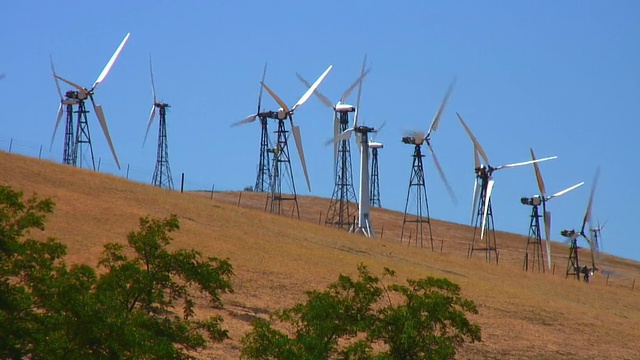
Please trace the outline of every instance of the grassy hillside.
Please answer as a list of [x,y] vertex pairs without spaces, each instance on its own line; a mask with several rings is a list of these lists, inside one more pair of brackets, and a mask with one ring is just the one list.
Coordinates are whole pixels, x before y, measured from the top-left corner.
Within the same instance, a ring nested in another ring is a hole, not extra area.
[[[112,176],[0,152],[0,182],[30,194],[53,198],[57,205],[45,232],[31,234],[35,237],[55,236],[69,247],[68,262],[95,265],[103,245],[108,242],[124,242],[129,231],[137,228],[139,217],[149,214],[161,218],[175,212],[180,218],[182,229],[174,235],[174,247],[196,248],[206,254],[229,258],[235,270],[234,282],[235,293],[225,297],[225,308],[221,310],[210,309],[203,300],[197,310],[204,314],[221,313],[233,339],[209,350],[203,357],[239,358],[239,341],[255,317],[266,317],[269,312],[302,300],[304,290],[323,288],[341,273],[356,274],[356,265],[363,261],[375,273],[379,274],[384,266],[396,270],[400,279],[433,276],[446,277],[462,286],[463,294],[478,303],[480,313],[472,318],[482,326],[483,343],[466,345],[459,357],[463,359],[493,358],[500,359],[536,358],[541,359],[576,358],[640,359],[640,282],[631,290],[632,279],[640,276],[640,263],[610,256],[603,256],[602,266],[615,271],[618,277],[610,279],[607,287],[603,277],[597,275],[590,284],[564,278],[568,249],[562,244],[554,244],[555,274],[526,273],[521,270],[526,238],[515,234],[497,233],[501,264],[486,264],[483,253],[476,253],[471,260],[465,257],[472,230],[469,226],[433,220],[436,251],[399,241],[402,214],[382,209],[373,210],[373,222],[383,238],[367,239],[317,224],[328,207],[328,200],[314,197],[299,198],[301,220],[264,213],[265,194],[250,193],[215,193],[212,201],[209,193],[181,193],[159,189]],[[581,257],[586,260],[589,251],[581,250]]]

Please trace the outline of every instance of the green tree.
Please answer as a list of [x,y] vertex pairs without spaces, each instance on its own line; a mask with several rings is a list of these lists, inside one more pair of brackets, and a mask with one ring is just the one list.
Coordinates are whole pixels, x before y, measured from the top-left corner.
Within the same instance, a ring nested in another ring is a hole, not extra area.
[[[342,275],[324,291],[306,291],[307,301],[296,305],[291,308],[277,311],[268,320],[260,320],[253,323],[253,328],[242,340],[242,357],[248,359],[445,359],[453,358],[458,348],[466,341],[481,341],[479,326],[472,324],[466,317],[466,313],[476,314],[477,310],[473,301],[461,298],[459,286],[447,280],[430,277],[417,280],[407,279],[407,285],[394,284],[384,285],[380,278],[372,275],[362,263],[358,268],[358,279],[354,280],[347,276]],[[385,269],[383,274],[386,278],[396,276],[392,270]]]
[[193,291],[198,290],[208,295],[213,306],[222,306],[220,295],[232,291],[230,278],[233,274],[232,267],[227,260],[204,256],[195,250],[168,250],[171,240],[169,233],[179,229],[179,222],[175,214],[164,220],[145,218],[140,219],[140,230],[129,233],[127,246],[112,243],[106,245],[98,264],[105,270],[98,274],[94,268],[86,265],[67,266],[64,261],[66,247],[55,240],[40,241],[23,238],[33,229],[43,229],[46,217],[53,209],[53,202],[35,197],[22,201],[23,194],[0,185],[0,345],[0,358],[14,359],[33,358],[56,359],[128,359],[189,359],[192,352],[202,348],[209,342],[219,342],[228,337],[218,316],[203,320],[195,320]]

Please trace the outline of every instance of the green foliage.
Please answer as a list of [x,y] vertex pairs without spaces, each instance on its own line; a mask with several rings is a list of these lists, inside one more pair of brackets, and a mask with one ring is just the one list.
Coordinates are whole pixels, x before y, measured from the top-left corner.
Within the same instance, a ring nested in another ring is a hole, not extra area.
[[22,193],[0,185],[0,325],[0,359],[40,358],[81,359],[145,358],[150,359],[189,359],[191,351],[203,348],[211,341],[218,342],[228,338],[227,331],[221,328],[222,318],[214,317],[204,320],[195,320],[193,292],[197,290],[207,295],[214,306],[222,306],[220,295],[232,291],[230,277],[234,274],[228,261],[212,257],[205,258],[195,250],[168,250],[171,240],[169,233],[179,229],[179,222],[175,214],[164,220],[141,218],[139,231],[129,232],[127,246],[120,244],[106,244],[98,265],[104,269],[99,275],[92,267],[84,265],[67,266],[64,261],[66,247],[55,240],[40,241],[24,238],[31,229],[43,229],[47,214],[53,212],[52,200],[39,200],[35,197],[22,201]]
[[[407,279],[407,285],[394,284],[384,285],[380,278],[372,275],[364,265],[359,265],[357,281],[342,275],[324,291],[306,291],[307,301],[274,313],[269,321],[261,320],[254,323],[253,328],[242,340],[242,356],[247,359],[444,359],[453,358],[458,348],[466,341],[481,341],[479,326],[470,323],[464,314],[477,312],[474,302],[460,297],[460,287],[448,280],[429,277],[417,280]],[[385,268],[384,277],[393,277],[396,273]]]

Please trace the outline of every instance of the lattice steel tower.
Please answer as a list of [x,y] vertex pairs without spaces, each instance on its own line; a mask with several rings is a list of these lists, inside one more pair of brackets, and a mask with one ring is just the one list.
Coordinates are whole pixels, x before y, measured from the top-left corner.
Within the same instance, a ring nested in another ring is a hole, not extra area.
[[[421,139],[409,136],[410,137],[403,137],[402,141],[406,144],[414,145],[413,161],[406,201],[401,234],[401,242],[404,239],[405,227],[407,223],[415,223],[414,233],[416,243],[423,247],[423,224],[427,222],[428,230],[428,238],[433,252],[433,239],[429,211],[426,187],[423,164],[423,155],[421,151],[422,143]],[[415,199],[415,217],[408,213],[411,198]]]
[[159,131],[158,136],[157,159],[153,175],[152,184],[158,187],[172,189],[173,191],[174,187],[169,162],[168,147],[166,127],[166,108],[170,107],[170,105],[165,103],[155,103],[154,106],[158,109],[159,115]]
[[[352,218],[356,213],[357,200],[353,184],[352,165],[349,139],[339,140],[337,147],[337,155],[334,169],[335,179],[335,184],[327,214],[325,224],[342,228],[348,228],[351,224]],[[355,110],[352,106],[348,111],[340,111],[336,110],[334,121],[338,122],[339,134],[348,129],[349,113]]]
[[[278,128],[276,132],[276,146],[272,149],[273,157],[273,168],[271,182],[271,189],[266,206],[270,212],[281,215],[284,214],[283,202],[293,202],[292,214],[300,218],[297,196],[290,159],[288,143],[287,140],[289,131],[285,130],[285,119],[278,119],[276,112],[274,116],[278,121]],[[288,182],[292,194],[283,194],[282,189],[283,181]]]
[[542,216],[539,212],[539,206],[543,203],[543,199],[539,196],[535,196],[531,198],[521,198],[521,202],[525,205],[531,205],[532,209],[529,230],[525,252],[525,256],[523,264],[523,270],[527,271],[531,268],[532,272],[536,270],[544,272],[544,259],[542,247],[542,236],[540,223],[540,219]]
[[575,277],[576,280],[580,280],[580,268],[579,263],[578,252],[577,239],[580,234],[573,230],[562,230],[561,235],[568,238],[570,240],[569,253],[566,271],[565,278],[567,278],[570,276]]
[[378,150],[383,148],[383,144],[374,142],[369,142],[369,147],[372,152],[372,168],[371,177],[370,184],[371,182],[370,195],[371,207],[381,207],[380,193],[379,188],[379,178],[378,155]]

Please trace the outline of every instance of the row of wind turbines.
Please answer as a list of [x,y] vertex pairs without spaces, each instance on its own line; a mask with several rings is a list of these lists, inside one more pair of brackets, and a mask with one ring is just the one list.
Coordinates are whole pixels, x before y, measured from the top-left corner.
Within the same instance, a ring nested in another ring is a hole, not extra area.
[[[292,109],[299,108],[314,93],[320,101],[334,112],[333,122],[334,136],[332,140],[334,151],[335,186],[325,224],[338,226],[349,225],[349,231],[371,237],[376,236],[371,221],[370,207],[380,203],[373,190],[377,185],[377,151],[384,145],[370,139],[370,134],[380,130],[358,123],[358,112],[360,105],[362,83],[369,72],[365,58],[360,75],[344,92],[336,104],[318,90],[320,83],[331,69],[331,65],[312,85],[298,73],[297,78],[307,87],[307,91]],[[458,119],[469,136],[474,146],[475,174],[471,224],[474,228],[474,233],[469,249],[469,258],[475,250],[484,250],[488,261],[498,260],[498,255],[491,202],[495,182],[493,178],[493,171],[533,164],[540,192],[531,198],[521,198],[522,203],[532,206],[530,229],[523,266],[525,270],[545,271],[538,205],[542,205],[547,259],[546,269],[552,267],[550,235],[551,213],[546,208],[546,203],[552,199],[563,195],[581,186],[582,182],[548,196],[539,168],[539,162],[555,159],[555,156],[537,159],[531,148],[532,160],[492,167],[484,150],[465,122],[461,115],[457,114]],[[271,193],[269,198],[272,204],[284,199],[282,195],[280,163],[287,163],[288,179],[293,185],[293,179],[287,143],[287,131],[282,125],[284,116],[289,119],[307,184],[311,188],[303,152],[299,126],[293,124],[293,113],[265,82],[266,68],[265,64],[258,100],[258,111],[233,124],[235,126],[253,122],[259,118],[262,130],[260,158],[255,190]],[[423,224],[427,224],[432,250],[433,242],[424,175],[422,145],[426,144],[433,158],[434,164],[452,199],[456,201],[453,193],[431,144],[431,135],[435,132],[455,84],[455,80],[449,87],[426,133],[419,130],[402,138],[403,143],[414,146],[413,161],[403,223],[401,239],[404,235],[406,223],[415,223],[416,239],[422,246]],[[567,275],[580,275],[576,241],[579,235],[586,239],[592,251],[592,269],[596,269],[595,258],[598,231],[592,236],[585,234],[585,225],[590,222],[591,205],[595,188],[595,183],[581,230],[572,232]],[[354,133],[360,153],[360,172],[357,221],[349,224],[349,205],[356,202],[351,179],[350,139]],[[275,111],[261,112],[262,89],[266,90],[282,108]],[[277,143],[274,147],[269,143],[267,123],[268,118],[278,119]],[[351,92],[358,87],[356,106],[346,103]],[[270,186],[259,188],[265,178],[273,180]],[[295,186],[292,186],[292,197],[287,199],[295,201]],[[353,113],[352,126],[349,126],[349,113]],[[414,205],[414,214],[410,214],[409,205]],[[281,208],[271,208],[272,212],[280,213]],[[265,166],[269,161],[273,161],[273,167]],[[274,154],[272,158],[264,157],[270,152]],[[412,194],[416,201],[411,203]],[[369,163],[370,154],[374,159]],[[334,213],[339,214],[337,221]],[[274,169],[270,174],[267,169]]]
[[[335,185],[325,223],[370,237],[376,236],[371,220],[371,206],[381,206],[378,179],[378,150],[383,148],[383,144],[375,141],[375,134],[383,128],[383,123],[378,129],[361,124],[358,119],[363,81],[370,71],[365,56],[360,74],[343,93],[335,104],[317,89],[333,67],[329,67],[311,84],[299,74],[295,74],[307,89],[297,102],[290,108],[266,83],[266,63],[260,84],[257,111],[231,126],[253,123],[259,118],[261,127],[260,152],[256,182],[252,190],[268,193],[265,209],[273,213],[284,214],[286,201],[293,203],[292,211],[300,217],[288,143],[292,133],[308,189],[312,190],[305,159],[300,128],[294,121],[293,114],[313,95],[333,111],[333,154]],[[531,149],[532,160],[493,167],[481,146],[461,116],[456,115],[473,143],[476,175],[473,199],[471,224],[474,228],[474,234],[470,244],[468,256],[479,250],[484,250],[487,261],[498,261],[498,251],[495,236],[491,198],[494,187],[493,172],[498,170],[533,164],[540,193],[530,198],[522,198],[522,203],[533,207],[523,268],[544,271],[540,217],[544,220],[547,268],[551,267],[550,229],[551,214],[546,207],[547,202],[583,185],[579,183],[547,197],[538,164],[556,157],[537,159]],[[118,169],[120,165],[108,129],[103,109],[94,99],[96,88],[105,80],[129,38],[127,33],[92,86],[86,88],[58,75],[51,59],[51,67],[60,99],[60,104],[52,138],[52,144],[63,116],[66,112],[63,164],[82,167],[86,151],[90,156],[90,167],[96,169],[91,142],[86,101],[90,100]],[[403,143],[414,146],[413,160],[402,227],[401,241],[406,231],[415,235],[416,242],[423,246],[424,225],[433,251],[433,240],[424,172],[422,145],[426,144],[435,166],[453,201],[457,200],[446,178],[431,144],[431,136],[436,131],[455,84],[455,80],[449,87],[427,131],[416,131],[402,138]],[[157,159],[152,182],[156,186],[174,189],[169,165],[166,126],[166,109],[171,105],[157,100],[151,61],[150,70],[153,100],[143,146],[157,112],[159,116]],[[596,269],[595,258],[601,227],[594,229],[590,227],[590,216],[596,181],[595,180],[581,230],[562,231],[571,243],[567,274],[580,276],[577,239],[582,236],[592,249],[592,269]],[[356,200],[353,180],[350,150],[351,139],[354,135],[360,155],[358,196]],[[277,110],[262,110],[263,89],[280,105]],[[268,120],[276,121],[275,140],[269,136]],[[350,105],[346,101],[357,87],[356,105]],[[73,87],[62,95],[59,80]],[[586,235],[585,227],[588,223],[590,232]],[[357,204],[357,220],[351,220],[356,216],[355,204]]]

